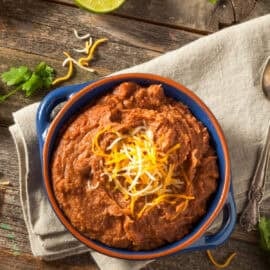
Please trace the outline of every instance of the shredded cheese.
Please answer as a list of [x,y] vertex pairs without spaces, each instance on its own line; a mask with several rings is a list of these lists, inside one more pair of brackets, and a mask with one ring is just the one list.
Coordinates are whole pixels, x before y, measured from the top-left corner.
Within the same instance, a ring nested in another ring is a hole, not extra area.
[[73,49],[75,52],[88,54],[89,48],[89,41],[86,41],[85,43],[85,47],[81,49],[77,49],[75,48]]
[[223,264],[217,263],[215,259],[213,257],[213,255],[212,255],[210,250],[207,250],[206,252],[207,254],[209,259],[214,266],[221,269],[221,268],[225,268],[229,266],[231,262],[236,255],[236,253],[235,252],[230,255]]
[[[57,83],[63,82],[67,80],[72,76],[73,72],[73,62],[71,61],[69,61],[69,66],[68,71],[66,75],[62,77],[60,77],[56,79],[52,82],[52,85],[59,84]],[[64,52],[64,55],[68,57],[68,58],[72,58],[71,57],[68,53]]]
[[68,71],[66,75],[58,78],[53,81],[52,84],[53,85],[63,82],[67,80],[73,75],[74,65],[78,66],[80,68],[89,72],[93,73],[97,72],[94,70],[96,69],[88,68],[89,61],[93,58],[95,50],[96,50],[97,46],[104,42],[108,40],[107,38],[103,38],[96,40],[93,44],[93,39],[90,35],[89,33],[85,35],[81,36],[79,36],[77,29],[73,29],[75,35],[77,39],[82,40],[89,39],[89,40],[85,42],[85,47],[81,49],[74,48],[73,50],[78,53],[84,53],[88,56],[84,57],[81,57],[78,61],[71,57],[68,53],[64,52],[66,59],[63,61],[62,66],[66,66],[67,62],[69,64]]
[[91,68],[88,68],[83,66],[78,63],[78,61],[77,61],[73,58],[69,57],[65,59],[62,64],[64,66],[66,66],[67,63],[72,62],[80,68],[87,71],[92,73],[96,72],[95,69]]
[[77,39],[82,40],[88,39],[90,36],[90,34],[88,33],[82,36],[79,36],[78,31],[75,29],[73,29],[74,34]]
[[100,45],[100,44],[105,42],[109,39],[105,38],[101,38],[101,39],[96,40],[93,45],[92,45],[90,49],[87,57],[83,57],[78,60],[79,63],[83,66],[88,66],[88,62],[91,60],[92,60],[94,53],[98,45]]
[[93,44],[93,39],[94,38],[90,37],[88,42],[87,51],[87,55],[89,52],[89,51]]
[[89,51],[93,43],[93,40],[91,36],[89,39],[90,40],[85,42],[85,47],[81,49],[78,49],[74,48],[73,50],[76,52],[80,53],[84,53],[88,55],[89,53]]
[[[91,147],[94,154],[103,158],[104,163],[104,171],[101,176],[107,183],[107,188],[114,191],[119,190],[129,202],[129,206],[131,215],[136,218],[140,218],[145,213],[163,203],[175,206],[176,213],[175,218],[188,207],[189,201],[195,199],[190,188],[183,193],[183,184],[186,183],[186,187],[189,186],[189,180],[181,169],[182,175],[179,175],[179,171],[174,164],[170,164],[169,157],[175,153],[180,148],[180,144],[176,144],[167,151],[163,152],[155,145],[152,132],[145,126],[141,126],[131,130],[128,134],[123,134],[110,127],[106,127],[99,130],[93,138]],[[108,146],[101,145],[102,140],[107,135],[113,138]]]

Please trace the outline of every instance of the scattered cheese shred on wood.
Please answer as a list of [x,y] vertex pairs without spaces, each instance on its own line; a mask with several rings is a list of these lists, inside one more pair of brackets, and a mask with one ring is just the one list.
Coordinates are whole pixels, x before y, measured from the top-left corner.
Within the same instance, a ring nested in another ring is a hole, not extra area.
[[109,39],[105,38],[101,38],[101,39],[96,40],[93,44],[90,49],[87,57],[83,57],[78,60],[79,63],[83,66],[88,66],[89,61],[91,61],[93,57],[95,51],[97,47],[98,46],[103,43],[107,41]]
[[93,40],[91,36],[89,39],[90,40],[85,42],[85,47],[81,49],[78,49],[74,48],[73,50],[76,52],[80,53],[84,53],[88,55],[89,53],[89,51],[92,45],[93,45]]
[[210,261],[211,261],[214,266],[221,269],[224,268],[228,267],[233,259],[236,255],[236,253],[235,252],[230,255],[223,264],[221,264],[217,262],[216,261],[213,257],[213,256],[210,250],[207,250],[206,252]]
[[74,34],[77,39],[80,40],[84,40],[90,37],[90,34],[88,33],[84,35],[81,36],[79,35],[77,30],[75,29],[73,29]]
[[[76,52],[85,53],[87,54],[87,57],[83,57],[78,60],[78,61],[71,57],[69,53],[65,52],[64,53],[64,54],[67,58],[64,60],[62,65],[65,66],[69,62],[69,66],[68,71],[66,75],[58,78],[53,81],[52,84],[53,85],[66,81],[72,77],[74,69],[74,65],[76,65],[80,68],[89,72],[93,73],[96,71],[92,68],[88,68],[88,64],[91,59],[92,59],[97,46],[104,42],[108,40],[109,39],[103,38],[99,39],[94,42],[94,45],[93,43],[92,36],[88,39],[90,40],[85,42],[85,47],[82,49],[74,49]],[[86,37],[88,38],[90,35]],[[82,38],[80,39],[84,39],[86,38]]]
[[88,54],[90,46],[89,48],[89,41],[86,41],[85,43],[85,47],[81,49],[77,49],[75,48],[72,50],[79,53],[83,53]]
[[[144,126],[140,126],[126,134],[116,131],[110,127],[106,127],[99,130],[93,138],[91,147],[94,154],[103,158],[103,172],[101,177],[104,177],[108,189],[120,191],[129,202],[130,213],[134,217],[139,218],[146,212],[163,203],[175,205],[176,217],[187,208],[189,201],[195,199],[190,188],[184,192],[183,185],[188,186],[185,182],[187,177],[179,174],[180,170],[176,170],[175,165],[171,163],[170,156],[180,148],[180,144],[176,144],[164,153],[154,144],[152,132]],[[107,135],[113,138],[109,146],[103,149],[101,144],[102,138]]]
[[74,58],[69,58],[69,57],[67,58],[63,61],[62,66],[66,66],[66,64],[70,61],[71,61],[80,68],[89,72],[94,73],[95,71],[94,69],[85,67],[80,65]]
[[[57,83],[63,82],[71,78],[71,77],[73,73],[73,62],[71,61],[69,61],[69,66],[68,71],[66,75],[62,77],[60,77],[56,79],[52,82],[52,85],[59,84]],[[71,56],[66,52],[64,52],[64,54],[66,57],[71,58]]]

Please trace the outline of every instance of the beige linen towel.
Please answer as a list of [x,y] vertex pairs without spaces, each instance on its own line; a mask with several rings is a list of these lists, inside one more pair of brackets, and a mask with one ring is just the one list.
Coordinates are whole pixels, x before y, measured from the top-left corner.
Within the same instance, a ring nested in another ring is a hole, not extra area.
[[[261,69],[270,53],[270,14],[237,26],[231,27],[212,35],[200,39],[186,46],[138,66],[120,72],[118,73],[137,72],[142,72],[158,74],[172,79],[185,85],[201,97],[214,113],[222,127],[228,142],[232,166],[232,178],[237,208],[237,212],[241,211],[247,198],[247,193],[249,185],[257,159],[257,155],[265,137],[270,117],[270,101],[265,97],[261,87],[260,77]],[[71,236],[58,221],[49,204],[43,189],[35,124],[35,116],[38,104],[33,104],[13,114],[15,123],[10,130],[17,148],[19,160],[21,199],[23,211],[33,254],[47,260],[51,260],[88,251],[89,250]],[[115,270],[138,269],[144,266],[147,262],[131,262],[110,258],[95,252],[90,252],[102,270]],[[265,214],[269,214],[270,183],[267,179],[264,194],[264,200],[261,206],[261,211]]]

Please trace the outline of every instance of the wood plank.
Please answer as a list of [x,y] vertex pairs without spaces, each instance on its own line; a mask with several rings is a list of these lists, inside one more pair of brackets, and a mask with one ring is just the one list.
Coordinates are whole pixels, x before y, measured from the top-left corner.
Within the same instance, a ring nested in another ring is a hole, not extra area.
[[[0,252],[0,268],[4,270],[17,269],[46,269],[50,270],[55,269],[82,269],[97,270],[97,269],[89,254],[80,255],[48,263],[35,258],[28,253],[23,253],[19,256],[15,256],[9,249],[2,249]],[[232,262],[230,266],[226,269],[231,270],[236,269],[241,270],[268,269],[269,257],[265,254],[256,246],[233,240],[230,240],[224,245],[212,251],[213,254],[217,261],[223,262],[231,252],[237,252],[237,257]],[[204,269],[216,269],[209,261],[204,251],[199,251],[197,252],[191,252],[171,257],[162,258],[153,262],[144,268],[144,270],[152,270],[157,269],[168,270],[175,269],[173,270],[183,269],[183,264],[185,270]]]
[[[0,73],[7,70],[9,67],[14,66],[26,65],[33,69],[40,61],[44,61],[55,68],[58,72],[58,74],[64,74],[66,71],[66,69],[62,67],[61,62],[52,58],[40,55],[36,55],[31,53],[27,53],[19,50],[2,48],[0,46],[0,54],[1,58],[0,67]],[[12,114],[15,111],[34,102],[40,101],[49,91],[43,90],[39,91],[30,98],[25,98],[22,93],[18,93],[7,100],[3,103],[0,103],[0,133],[5,132],[3,128],[7,127],[13,123]],[[2,162],[3,166],[0,172],[12,174],[16,171],[16,167],[13,167],[13,161],[10,165],[10,160],[14,161],[18,158],[15,153],[15,148],[12,148],[13,143],[9,134],[10,133],[5,133],[6,137],[4,138],[3,145],[7,145],[5,149],[2,149],[3,153],[1,153],[0,158],[1,163]],[[66,84],[71,84],[91,80],[97,77],[97,75],[93,75],[85,71],[81,70]],[[5,85],[0,81],[0,93],[4,93],[7,89]],[[106,70],[103,69],[98,71],[102,74],[106,74]],[[9,156],[8,159],[5,155]]]
[[10,190],[10,194],[13,194],[10,196],[16,196],[19,189],[19,185],[17,180],[18,178],[18,166],[17,168],[18,162],[15,147],[12,140],[9,132],[7,128],[0,127],[0,179],[1,181],[6,180],[10,182],[12,186],[5,187],[5,189]]
[[[41,1],[29,2],[30,1],[22,2],[6,1],[1,3],[1,10],[6,10],[6,12],[0,16],[0,52],[1,58],[0,69],[0,73],[6,70],[11,66],[16,66],[25,64],[33,68],[36,64],[43,60],[52,65],[58,72],[58,74],[65,74],[66,68],[61,67],[61,63],[64,57],[62,52],[66,50],[72,52],[72,48],[83,46],[80,42],[75,39],[72,29],[75,28],[79,29],[83,32],[90,32],[94,38],[105,36],[109,38],[108,44],[104,44],[98,51],[93,62],[93,64],[98,73],[97,75],[92,75],[84,71],[79,70],[73,80],[67,82],[70,84],[90,80],[149,60],[159,55],[163,52],[180,47],[185,44],[200,37],[200,35],[186,33],[186,32],[125,19],[112,16],[101,17],[97,15],[90,15],[81,10],[68,6],[63,6],[58,4]],[[4,103],[0,105],[0,126],[6,127],[12,123],[12,119],[11,112],[15,111],[19,108],[36,101],[40,100],[47,92],[42,92],[30,99],[26,99],[19,93],[9,99]],[[0,93],[4,93],[6,90],[3,84],[0,82]],[[27,9],[27,16],[24,15]]]
[[10,186],[1,187],[0,192],[0,249],[7,248],[12,252],[16,251],[23,250],[30,252],[30,248],[26,229],[21,208],[19,194],[18,169],[18,164],[16,152],[15,147],[12,140],[9,132],[7,128],[1,127],[0,138],[0,181],[5,180],[9,181],[12,185]]
[[[61,5],[54,3],[46,3],[38,1],[27,1],[16,3],[0,0],[0,73],[9,67],[24,64],[34,67],[39,61],[44,60],[55,67],[60,73],[64,73],[65,69],[61,68],[62,50],[70,48],[75,40],[69,40],[72,33],[71,29],[75,27],[83,31],[91,31],[94,37],[99,37],[105,35],[110,38],[110,42],[99,51],[95,64],[99,73],[97,76],[106,75],[119,69],[151,59],[161,53],[185,44],[199,37],[199,35],[189,35],[185,31],[181,31],[164,26],[161,27],[149,21],[149,23],[139,22],[133,19],[120,18],[115,15],[104,16],[92,15],[68,5]],[[91,257],[87,254],[73,257],[49,263],[38,260],[31,255],[28,237],[23,219],[19,198],[17,159],[14,146],[7,128],[12,122],[11,112],[40,99],[47,92],[42,92],[30,99],[26,99],[19,94],[9,100],[5,103],[0,105],[0,180],[5,179],[12,183],[11,187],[0,188],[0,223],[8,225],[8,229],[0,228],[0,269],[97,269]],[[252,238],[238,229],[223,247],[216,249],[215,254],[221,261],[226,254],[234,250],[239,251],[239,256],[229,269],[266,269],[267,261],[262,253],[256,245],[257,241],[257,236],[253,234]],[[207,260],[204,252],[194,252],[175,257],[158,260],[144,269],[181,269],[184,264],[186,269],[214,269]],[[87,73],[81,71],[68,83],[73,83],[87,80],[93,78]],[[116,65],[115,59],[124,59]],[[253,243],[253,245],[248,245],[246,241]],[[245,241],[235,241],[233,238]],[[90,22],[91,26],[85,26]],[[133,25],[127,27],[128,23]]]
[[238,240],[252,244],[258,245],[259,241],[259,235],[258,231],[252,231],[248,233],[244,231],[243,230],[240,226],[241,225],[237,224],[236,227],[231,236],[232,239]]
[[[232,262],[230,266],[225,269],[232,270],[236,269],[241,270],[267,269],[267,262],[268,258],[261,251],[257,246],[244,243],[233,240],[230,240],[223,245],[213,250],[212,253],[217,261],[223,262],[227,257],[227,256],[233,252],[237,252],[237,257]],[[199,252],[191,252],[186,254],[182,254],[178,256],[174,256],[173,259],[170,257],[158,260],[149,265],[146,269],[160,269],[164,270],[179,269],[188,269],[217,269],[209,261],[204,251]]]
[[19,256],[15,254],[8,249],[0,249],[0,270],[20,269],[25,270],[25,269],[29,270],[33,269],[34,270],[39,269],[54,270],[61,269],[70,270],[68,269],[76,270],[80,269],[81,270],[99,270],[88,253],[81,255],[74,256],[67,258],[63,260],[59,260],[51,262],[46,262],[41,260],[34,257],[30,253],[26,252],[21,253]]
[[[171,27],[183,29],[194,32],[207,34],[218,30],[223,27],[264,15],[270,13],[270,0],[220,0],[215,6],[206,0],[180,0],[150,0],[146,1],[142,0],[129,0],[119,9],[113,13],[117,15],[162,25],[166,25]],[[75,6],[73,0],[49,0],[56,2],[72,6]]]
[[[106,36],[115,47],[110,52],[120,52],[125,58],[125,50],[119,51],[122,46],[137,47],[136,55],[139,57],[143,48],[150,51],[163,52],[177,48],[196,39],[201,35],[191,34],[186,32],[128,19],[107,15],[101,16],[88,13],[83,10],[48,2],[41,1],[17,3],[11,0],[6,0],[1,7],[7,11],[1,15],[2,26],[2,35],[1,46],[17,48],[26,50],[30,47],[32,53],[40,54],[45,53],[49,54],[48,56],[56,58],[60,56],[63,49],[68,50],[81,45],[73,36],[72,29],[75,28],[83,32],[90,32],[95,37]],[[24,15],[27,9],[27,16]],[[20,28],[15,26],[20,24]],[[33,43],[31,47],[29,43]],[[148,51],[143,51],[144,54]]]

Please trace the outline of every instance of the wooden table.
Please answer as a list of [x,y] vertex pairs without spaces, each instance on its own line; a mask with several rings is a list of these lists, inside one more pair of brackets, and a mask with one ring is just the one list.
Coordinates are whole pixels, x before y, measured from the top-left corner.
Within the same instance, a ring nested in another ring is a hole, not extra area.
[[[220,1],[218,5],[213,5],[205,0],[129,0],[120,10],[108,15],[94,15],[77,8],[71,0],[32,1],[28,0],[0,0],[0,72],[6,71],[9,67],[23,64],[33,67],[42,60],[50,64],[61,74],[66,71],[61,65],[63,58],[62,51],[69,51],[78,44],[73,35],[72,29],[76,28],[83,33],[90,32],[94,38],[103,37],[109,37],[109,42],[100,49],[96,55],[93,65],[99,74],[93,75],[80,70],[68,84],[81,82],[109,74],[115,71],[144,62],[170,50],[178,48],[201,37],[233,24],[259,16],[270,12],[270,0],[248,0]],[[86,254],[48,263],[40,260],[32,256],[20,205],[18,177],[18,164],[14,146],[7,127],[12,124],[12,112],[41,99],[47,91],[42,91],[30,99],[26,99],[19,93],[0,105],[0,181],[9,181],[12,185],[0,188],[0,269],[98,269],[88,253]],[[235,251],[239,254],[228,269],[267,269],[267,259],[258,247],[256,233],[248,234],[244,233],[237,227],[232,236],[227,243],[213,251],[216,258],[222,261],[230,252]],[[146,269],[215,269],[209,262],[204,252],[194,252],[179,256],[161,259],[150,264]],[[4,85],[0,82],[0,94],[6,91]]]

